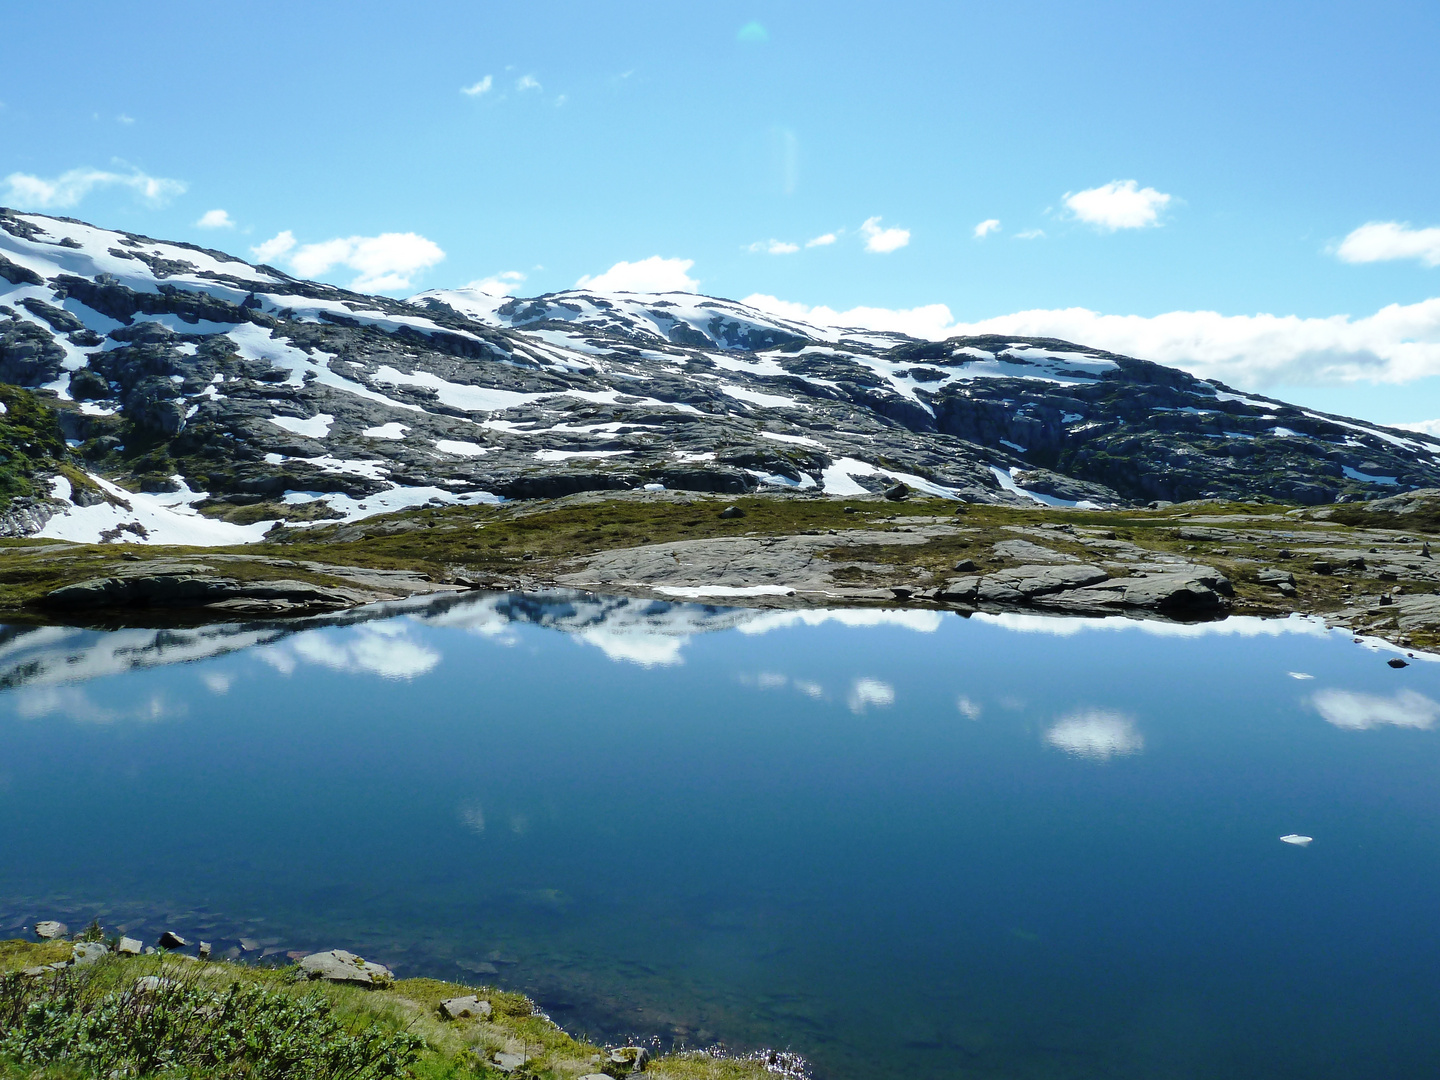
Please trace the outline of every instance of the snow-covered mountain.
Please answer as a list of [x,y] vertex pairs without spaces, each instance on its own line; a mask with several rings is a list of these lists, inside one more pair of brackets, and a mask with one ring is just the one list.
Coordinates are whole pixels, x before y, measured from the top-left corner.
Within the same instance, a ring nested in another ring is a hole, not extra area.
[[[258,539],[274,521],[336,520],[428,503],[475,502],[649,486],[716,492],[769,490],[852,496],[904,483],[917,490],[966,500],[1112,505],[1215,495],[1318,503],[1440,484],[1440,439],[1315,413],[1243,394],[1166,367],[1061,341],[986,337],[930,342],[895,334],[808,326],[726,300],[685,294],[598,294],[570,291],[525,300],[464,290],[431,291],[402,302],[305,281],[210,250],[102,229],[78,221],[0,210],[0,382],[26,387],[58,411],[72,459],[31,455],[30,494],[0,509],[0,533],[212,544]],[[16,408],[0,416],[0,443],[19,445],[25,401],[11,394]]]

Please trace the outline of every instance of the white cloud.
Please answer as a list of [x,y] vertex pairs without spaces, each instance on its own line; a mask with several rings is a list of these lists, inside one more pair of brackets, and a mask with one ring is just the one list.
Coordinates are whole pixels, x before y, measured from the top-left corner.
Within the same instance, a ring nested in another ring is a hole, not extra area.
[[576,638],[601,649],[609,660],[630,662],[646,667],[679,665],[683,663],[683,650],[689,641],[689,635],[672,635],[623,629],[612,630],[596,627],[579,632]]
[[1117,181],[1075,193],[1066,193],[1063,201],[1078,220],[1111,231],[1159,225],[1158,216],[1172,200],[1172,196],[1151,188],[1139,189],[1136,180]]
[[38,210],[61,209],[75,206],[96,188],[113,186],[128,187],[143,201],[152,206],[161,206],[186,191],[187,185],[181,181],[150,176],[138,170],[125,174],[87,168],[68,170],[56,178],[48,180],[31,174],[11,173],[5,179],[6,191],[2,202],[15,207]]
[[224,209],[214,209],[207,212],[196,222],[196,226],[202,228],[235,228],[235,223]]
[[24,719],[36,719],[53,715],[78,723],[105,724],[129,721],[151,723],[183,716],[187,712],[184,703],[171,702],[158,691],[128,707],[116,707],[115,701],[107,700],[102,703],[94,700],[81,687],[51,687],[24,688],[13,696],[15,714]]
[[693,265],[693,260],[676,258],[664,258],[657,255],[634,262],[619,261],[602,274],[582,276],[576,283],[576,288],[585,288],[598,292],[695,292],[700,282],[689,277],[688,272]]
[[301,659],[339,671],[373,673],[389,679],[411,679],[432,670],[441,660],[440,654],[408,638],[404,624],[382,623],[362,627],[351,633],[339,633],[323,630],[304,633],[293,639],[292,650]]
[[962,695],[957,698],[957,708],[960,713],[968,719],[975,720],[981,716],[983,710],[981,705],[977,703],[967,696]]
[[808,248],[833,245],[838,239],[837,233],[833,232],[829,232],[813,238],[804,244]]
[[946,304],[935,304],[909,309],[890,309],[871,307],[857,307],[842,311],[824,306],[811,306],[782,300],[765,294],[753,294],[743,299],[744,304],[781,317],[823,326],[904,332],[916,337],[940,339],[955,333],[952,313]]
[[859,229],[865,240],[866,250],[875,253],[889,253],[908,245],[911,234],[909,230],[892,227],[883,229],[880,225],[880,217],[876,216],[866,220]]
[[297,243],[292,231],[286,230],[250,249],[258,263],[270,264],[293,249]]
[[116,116],[117,122],[123,125],[133,125],[135,122],[134,118],[122,113]]
[[1045,238],[1046,235],[1043,229],[1033,228],[1015,234],[1016,239],[1027,240]]
[[989,334],[1054,337],[1161,363],[1247,389],[1260,390],[1272,385],[1330,385],[1356,381],[1401,383],[1440,374],[1440,297],[1408,305],[1390,305],[1369,316],[1298,317],[1266,314],[1226,315],[1211,311],[1177,311],[1151,316],[1108,315],[1081,308],[1022,311],[967,323],[956,322],[946,305],[936,304],[909,309],[858,307],[841,311],[822,306],[811,307],[756,293],[744,302],[777,315],[822,325],[899,331],[926,338]]
[[1341,260],[1352,263],[1365,263],[1416,258],[1430,267],[1440,266],[1440,227],[1413,229],[1407,223],[1389,222],[1369,222],[1353,230],[1336,249],[1336,254]]
[[873,678],[860,678],[855,681],[847,699],[847,703],[850,709],[857,714],[862,713],[871,706],[890,707],[894,702],[896,696],[892,685]]
[[493,77],[487,74],[480,80],[469,86],[461,88],[461,93],[472,97],[482,95],[490,91],[493,85]]
[[748,245],[748,250],[753,253],[758,253],[762,252],[774,255],[792,254],[801,250],[797,244],[781,241],[773,238],[767,241],[758,241]]
[[1397,427],[1402,429],[1433,436],[1440,436],[1440,419],[1427,420],[1394,424],[1389,426]]
[[337,267],[345,267],[359,273],[349,286],[362,292],[398,291],[410,288],[415,275],[443,260],[446,254],[433,241],[414,233],[388,233],[373,237],[353,236],[304,245],[297,248],[294,234],[287,230],[251,249],[258,262],[273,263],[282,258],[297,275],[308,278],[318,277]]
[[542,85],[532,76],[527,74],[518,79],[515,85],[517,92],[523,92],[531,90],[539,91],[543,89]]
[[1389,725],[1429,730],[1440,717],[1440,704],[1414,690],[1400,690],[1391,697],[1333,689],[1317,692],[1311,700],[1323,718],[1334,726],[1350,730],[1365,730],[1381,725]]
[[973,232],[974,239],[982,239],[991,233],[999,231],[1001,227],[1001,222],[997,219],[986,219],[975,226]]
[[1086,709],[1062,717],[1045,734],[1045,739],[1050,745],[1075,756],[1092,760],[1104,761],[1118,755],[1134,754],[1143,749],[1144,741],[1131,719],[1116,712],[1099,709]]
[[467,289],[473,289],[494,296],[511,295],[526,279],[526,275],[519,271],[506,271],[470,282],[463,287]]

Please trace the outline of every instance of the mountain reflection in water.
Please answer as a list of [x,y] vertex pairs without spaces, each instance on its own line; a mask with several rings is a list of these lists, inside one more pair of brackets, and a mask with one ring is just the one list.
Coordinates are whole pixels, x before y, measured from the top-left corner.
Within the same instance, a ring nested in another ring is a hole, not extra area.
[[686,1045],[777,1046],[803,1052],[820,1076],[1327,1077],[1440,1075],[1440,954],[1431,914],[1440,898],[1439,668],[1422,657],[1396,672],[1384,652],[1302,619],[1183,624],[879,610],[769,611],[557,593],[448,595],[303,621],[162,629],[0,627],[0,931],[52,915],[153,937],[168,926],[237,950],[242,937],[264,952],[347,946],[413,974],[501,984],[530,992],[562,1022],[613,1039],[639,1033]]

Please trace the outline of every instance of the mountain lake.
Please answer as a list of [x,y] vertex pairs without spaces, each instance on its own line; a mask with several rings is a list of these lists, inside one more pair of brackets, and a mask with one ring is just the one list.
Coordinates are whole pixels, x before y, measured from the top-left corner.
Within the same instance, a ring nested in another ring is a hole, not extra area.
[[1440,665],[1340,633],[1301,618],[1192,624],[887,610],[754,610],[561,593],[463,594],[289,623],[109,630],[0,626],[0,937],[24,936],[37,919],[99,920],[152,943],[165,928],[267,964],[316,949],[348,948],[397,971],[522,990],[567,1029],[614,1041],[795,1050],[818,1077],[1397,1078],[1440,1076]]

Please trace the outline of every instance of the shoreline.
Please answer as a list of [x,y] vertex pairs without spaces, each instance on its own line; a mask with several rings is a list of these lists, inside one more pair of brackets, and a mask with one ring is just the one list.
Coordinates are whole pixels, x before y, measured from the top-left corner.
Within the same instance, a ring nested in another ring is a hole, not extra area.
[[1114,615],[1181,622],[1208,621],[1235,615],[1320,617],[1330,626],[1409,649],[1440,648],[1440,562],[1428,550],[1440,492],[1412,493],[1395,513],[1376,503],[1311,509],[1213,502],[1124,511],[999,507],[924,498],[713,497],[664,492],[623,495],[596,493],[493,507],[449,507],[384,515],[340,526],[278,530],[263,543],[240,548],[177,548],[130,544],[86,545],[34,540],[0,540],[0,620],[32,624],[117,626],[219,623],[325,615],[372,603],[471,590],[518,592],[563,588],[665,601],[762,608],[879,607],[1087,616]]

